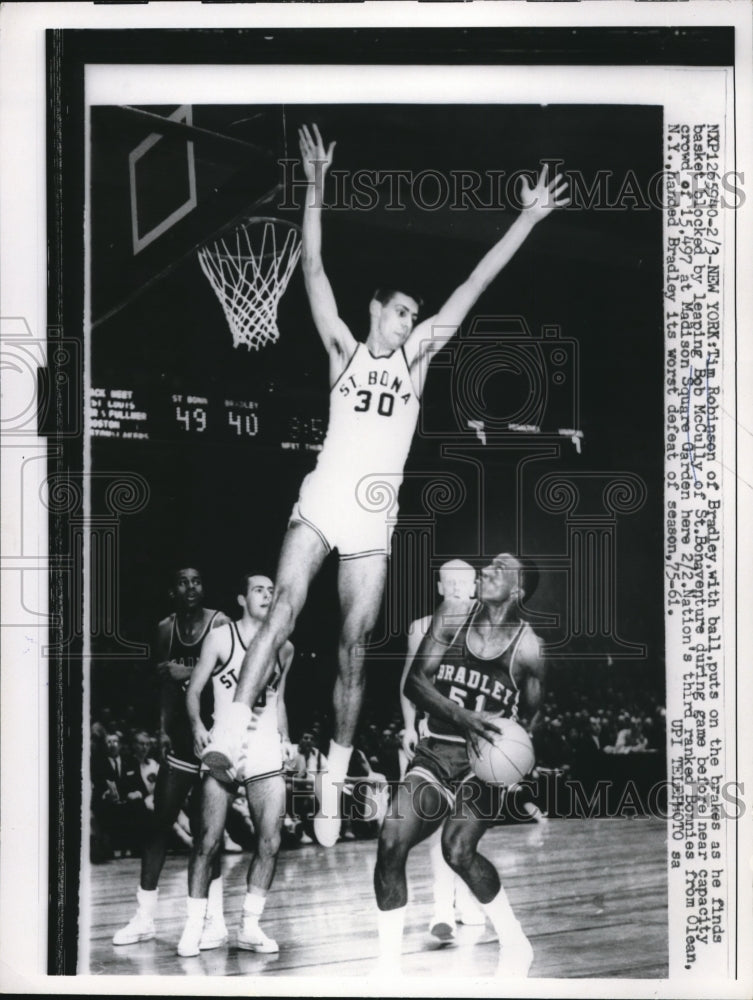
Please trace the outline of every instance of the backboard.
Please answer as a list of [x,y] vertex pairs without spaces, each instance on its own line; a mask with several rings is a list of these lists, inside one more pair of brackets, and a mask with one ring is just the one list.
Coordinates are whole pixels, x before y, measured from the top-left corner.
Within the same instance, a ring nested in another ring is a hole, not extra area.
[[241,106],[204,108],[185,105],[174,107],[128,107],[94,106],[91,111],[92,324],[94,328],[118,311],[224,227],[269,203],[279,189],[279,159],[285,155],[284,110],[280,107],[265,109]]

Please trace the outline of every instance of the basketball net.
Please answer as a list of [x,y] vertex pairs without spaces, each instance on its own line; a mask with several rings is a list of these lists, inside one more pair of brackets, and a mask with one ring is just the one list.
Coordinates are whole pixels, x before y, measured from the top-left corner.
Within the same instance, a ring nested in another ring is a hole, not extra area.
[[278,339],[277,314],[279,301],[286,288],[301,253],[301,230],[294,224],[279,219],[260,217],[246,220],[228,235],[198,249],[199,264],[218,297],[233,337],[233,347],[242,345],[256,349]]

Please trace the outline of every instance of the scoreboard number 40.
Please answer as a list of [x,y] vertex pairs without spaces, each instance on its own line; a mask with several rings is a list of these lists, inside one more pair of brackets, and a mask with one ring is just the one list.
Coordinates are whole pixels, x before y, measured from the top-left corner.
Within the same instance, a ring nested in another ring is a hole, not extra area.
[[228,412],[228,422],[230,426],[234,427],[238,436],[247,436],[254,437],[258,432],[259,426],[258,417],[255,412],[249,412],[237,413],[231,409]]

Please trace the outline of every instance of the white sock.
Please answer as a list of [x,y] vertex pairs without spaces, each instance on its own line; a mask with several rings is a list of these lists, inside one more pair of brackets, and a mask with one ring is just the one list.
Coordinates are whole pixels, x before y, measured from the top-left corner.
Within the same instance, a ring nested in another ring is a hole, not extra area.
[[472,912],[480,909],[480,903],[463,879],[457,876],[455,880],[455,901],[460,911],[467,911]]
[[194,920],[202,923],[206,915],[208,899],[204,898],[199,898],[187,897],[186,903],[187,915],[188,920]]
[[523,934],[521,926],[514,914],[504,889],[501,886],[498,895],[488,903],[481,905],[489,918],[499,938],[501,944],[505,944],[505,939]]
[[244,898],[243,907],[243,921],[252,924],[258,924],[264,909],[266,901],[266,894],[247,892]]
[[407,905],[399,908],[390,910],[377,910],[377,918],[380,954],[380,959],[394,961],[398,964],[402,950],[402,944],[403,930]]
[[443,858],[440,830],[437,834],[431,838],[429,844],[429,853],[433,882],[434,914],[446,918],[453,923],[453,908],[454,874]]
[[137,896],[138,908],[148,917],[154,917],[156,910],[159,890],[145,890],[140,887],[137,890]]
[[343,746],[331,739],[328,757],[328,770],[330,778],[333,782],[340,782],[345,779],[353,750],[352,746]]
[[210,882],[208,897],[207,914],[219,919],[224,919],[223,912],[223,883],[222,874]]

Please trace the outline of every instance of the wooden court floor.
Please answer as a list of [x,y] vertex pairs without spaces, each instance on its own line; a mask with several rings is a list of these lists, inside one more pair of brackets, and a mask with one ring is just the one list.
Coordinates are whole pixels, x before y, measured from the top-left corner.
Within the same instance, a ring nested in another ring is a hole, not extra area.
[[[225,911],[230,934],[229,944],[191,959],[179,959],[175,950],[184,922],[187,857],[169,856],[161,880],[156,939],[122,948],[111,945],[112,933],[132,916],[139,871],[138,859],[120,859],[91,867],[88,950],[79,972],[106,975],[291,976],[369,976],[378,950],[372,882],[376,840],[340,842],[330,850],[308,845],[282,852],[262,923],[267,933],[280,943],[279,955],[264,956],[238,950],[233,943],[242,905],[248,854],[224,855]],[[535,957],[530,977],[665,978],[667,973],[666,823],[653,818],[603,820],[551,820],[545,825],[498,827],[484,836],[481,849],[497,866],[512,905],[534,947]],[[498,949],[491,928],[458,927],[457,943],[442,947],[426,933],[432,905],[428,848],[420,844],[409,857],[409,901],[403,946],[403,974],[436,978],[491,976],[495,971]]]

